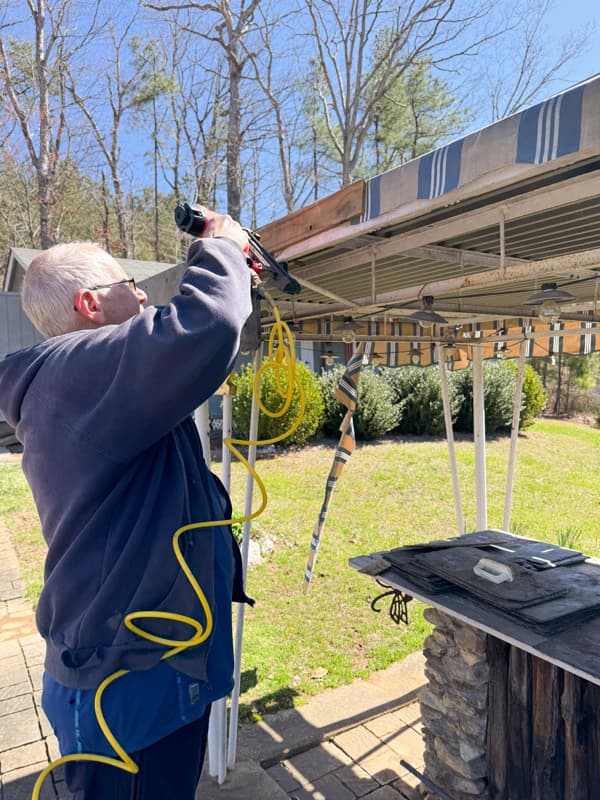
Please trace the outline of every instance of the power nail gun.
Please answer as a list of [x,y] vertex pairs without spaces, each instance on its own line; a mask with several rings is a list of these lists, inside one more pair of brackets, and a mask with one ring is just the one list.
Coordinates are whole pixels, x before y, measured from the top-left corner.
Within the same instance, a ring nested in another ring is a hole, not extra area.
[[[244,228],[249,240],[249,246],[247,256],[248,265],[261,279],[267,275],[277,288],[285,293],[295,295],[301,291],[301,287],[297,280],[290,275],[285,262],[278,262],[271,253],[260,244],[260,235],[248,228]],[[177,206],[174,213],[175,217],[175,222],[179,229],[197,238],[201,238],[208,221],[204,213],[194,206],[184,203]]]

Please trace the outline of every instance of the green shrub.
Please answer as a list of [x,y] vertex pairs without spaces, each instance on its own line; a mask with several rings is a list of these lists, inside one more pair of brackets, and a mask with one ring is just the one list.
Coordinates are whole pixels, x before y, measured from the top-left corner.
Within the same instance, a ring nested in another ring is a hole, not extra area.
[[[382,373],[392,389],[395,404],[401,408],[402,414],[399,424],[396,430],[400,433],[418,435],[439,435],[445,433],[445,423],[439,371],[439,367],[435,366],[424,368],[408,366],[404,367],[385,369]],[[449,380],[449,395],[451,414],[453,423],[457,416],[463,399],[457,390],[454,381]]]
[[[531,365],[526,363],[524,373],[522,395],[522,403],[520,421],[520,429],[530,427],[543,410],[547,402],[547,397],[541,377]],[[518,371],[518,362],[514,361],[507,361],[508,364],[513,370],[516,375]]]
[[[288,437],[281,442],[281,446],[302,445],[317,432],[323,420],[324,412],[324,405],[318,376],[301,363],[296,361],[296,374],[305,394],[305,408],[302,421],[297,429]],[[251,365],[245,365],[235,377],[234,381],[236,393],[233,398],[233,424],[235,436],[242,439],[248,439],[254,380],[254,373]],[[270,417],[263,413],[259,415],[258,437],[261,441],[275,438],[289,429],[297,418],[300,408],[300,396],[295,387],[290,406],[282,417]],[[261,402],[269,411],[276,412],[284,406],[284,400],[279,393],[276,371],[270,368],[268,360],[265,362],[266,368],[262,375],[260,389]],[[287,389],[287,376],[281,372],[281,387],[284,393]]]
[[[384,378],[369,367],[365,367],[361,370],[356,410],[353,419],[356,438],[363,440],[373,440],[391,431],[398,423],[402,412],[399,406],[394,404],[392,389]],[[335,392],[345,369],[343,365],[337,365],[334,369],[324,372],[320,379],[325,407],[325,419],[323,425],[324,432],[329,435],[336,435],[339,431],[339,426],[347,410],[335,397]]]
[[[486,433],[490,434],[502,429],[511,429],[516,379],[515,373],[508,362],[502,362],[485,362],[483,367],[484,375],[484,396]],[[456,431],[473,432],[473,389],[472,368],[468,367],[453,374],[453,382],[458,393],[464,398],[455,424]]]

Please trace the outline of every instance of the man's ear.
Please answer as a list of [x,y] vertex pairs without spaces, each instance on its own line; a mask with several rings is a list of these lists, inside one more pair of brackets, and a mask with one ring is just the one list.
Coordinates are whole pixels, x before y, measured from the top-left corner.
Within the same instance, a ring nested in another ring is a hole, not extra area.
[[74,310],[85,319],[95,325],[101,325],[105,324],[105,314],[102,305],[101,299],[94,291],[87,289],[79,289],[74,296]]

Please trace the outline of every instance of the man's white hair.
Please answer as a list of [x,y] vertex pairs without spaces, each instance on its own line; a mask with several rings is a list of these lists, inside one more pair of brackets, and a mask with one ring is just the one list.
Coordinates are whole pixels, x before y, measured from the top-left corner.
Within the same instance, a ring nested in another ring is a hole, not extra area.
[[77,320],[74,308],[74,297],[78,290],[122,279],[127,276],[116,260],[100,247],[86,241],[56,245],[42,252],[33,259],[26,271],[22,291],[22,305],[27,315],[38,330],[46,337],[56,336],[77,329]]

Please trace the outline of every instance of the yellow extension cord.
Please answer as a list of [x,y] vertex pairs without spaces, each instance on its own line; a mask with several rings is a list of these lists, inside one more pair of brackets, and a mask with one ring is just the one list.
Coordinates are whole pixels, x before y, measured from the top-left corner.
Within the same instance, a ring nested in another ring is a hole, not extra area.
[[[177,529],[172,536],[172,546],[176,558],[200,602],[206,621],[204,629],[198,620],[175,612],[139,611],[127,614],[123,622],[128,629],[143,638],[169,648],[160,658],[165,660],[191,647],[198,646],[210,637],[213,625],[212,613],[202,589],[186,562],[180,549],[179,540],[183,533],[192,530],[244,522],[255,518],[263,512],[267,504],[267,496],[264,484],[256,471],[236,446],[263,446],[280,442],[294,432],[302,421],[305,405],[305,394],[296,372],[293,336],[287,324],[280,319],[279,313],[268,294],[263,292],[271,305],[275,318],[268,342],[268,357],[255,375],[254,392],[260,411],[274,419],[283,416],[290,408],[295,386],[298,392],[300,405],[297,418],[286,432],[270,439],[254,441],[228,438],[223,442],[254,478],[261,494],[261,503],[256,511],[237,519],[209,521],[187,524]],[[103,680],[96,691],[94,702],[95,713],[100,728],[118,757],[112,757],[90,753],[69,754],[53,761],[41,772],[33,788],[32,800],[39,800],[41,786],[48,774],[61,764],[76,761],[88,761],[109,765],[136,775],[140,768],[121,746],[108,726],[102,711],[102,695],[109,685],[131,670],[121,669],[113,673]],[[185,623],[191,626],[195,632],[190,639],[181,641],[165,638],[145,631],[132,621],[140,619],[160,619]],[[260,383],[263,373],[271,368],[274,372],[277,391],[284,401],[280,410],[276,412],[269,411],[263,404],[260,397]]]

